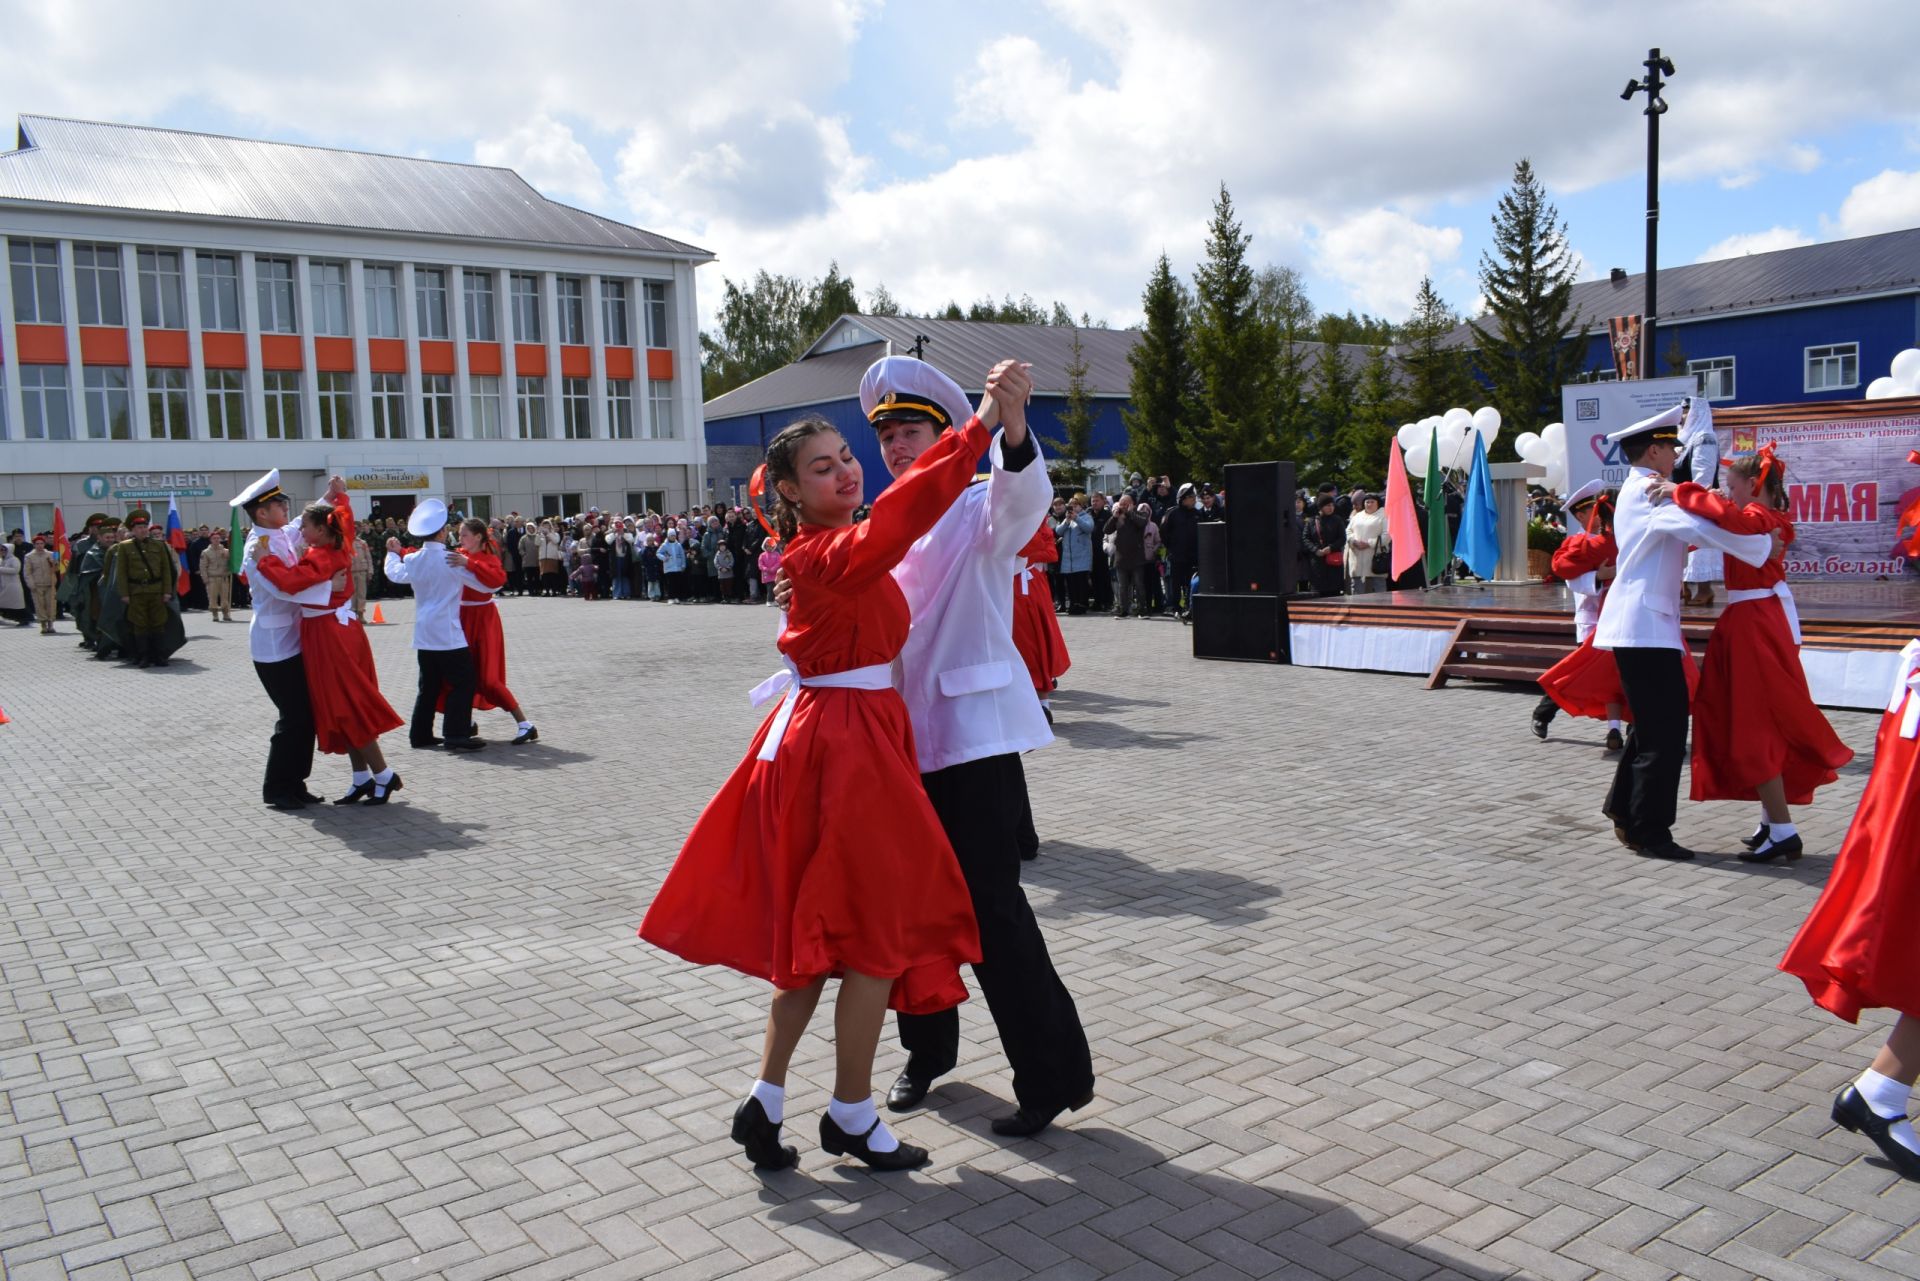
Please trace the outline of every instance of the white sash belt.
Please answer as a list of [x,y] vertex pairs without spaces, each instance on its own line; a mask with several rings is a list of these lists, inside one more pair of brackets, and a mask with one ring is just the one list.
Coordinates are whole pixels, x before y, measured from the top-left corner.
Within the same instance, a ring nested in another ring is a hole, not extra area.
[[1029,595],[1029,581],[1033,572],[1033,562],[1023,561],[1018,576],[1022,596]]
[[763,761],[774,760],[791,719],[801,687],[858,689],[876,691],[893,689],[893,673],[891,664],[872,665],[854,669],[801,677],[791,660],[783,658],[784,667],[755,687],[749,696],[755,709],[777,697],[784,696],[756,759]]
[[1887,708],[1889,714],[1901,714],[1900,733],[1902,737],[1910,739],[1920,738],[1920,639],[1909,642],[1899,654],[1900,663]]
[[1726,599],[1728,605],[1776,597],[1781,601],[1794,643],[1800,645],[1802,638],[1801,627],[1793,595],[1786,582],[1782,580],[1769,589],[1745,589],[1730,591]]
[[475,601],[461,600],[461,608],[475,608],[491,606],[495,603],[493,598],[490,595],[487,599]]
[[341,625],[346,626],[357,620],[357,616],[353,611],[351,599],[342,603],[337,609],[301,606],[304,617],[317,618],[332,614]]

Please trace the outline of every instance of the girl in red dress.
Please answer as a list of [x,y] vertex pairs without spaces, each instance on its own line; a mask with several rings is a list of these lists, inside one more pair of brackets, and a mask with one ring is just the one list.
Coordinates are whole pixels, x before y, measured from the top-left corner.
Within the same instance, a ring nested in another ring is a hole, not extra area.
[[1047,565],[1059,562],[1058,544],[1049,521],[1044,519],[1038,531],[1020,553],[1025,567],[1016,575],[1013,620],[1013,641],[1022,656],[1043,709],[1051,724],[1050,696],[1059,679],[1070,667],[1070,657],[1053,608],[1052,595],[1046,584]]
[[1610,754],[1624,749],[1619,726],[1627,713],[1618,671],[1611,652],[1595,649],[1591,639],[1597,625],[1606,590],[1602,575],[1609,577],[1618,554],[1612,530],[1612,500],[1608,491],[1596,488],[1577,493],[1566,514],[1580,519],[1584,508],[1584,529],[1565,538],[1552,555],[1552,575],[1572,585],[1576,599],[1575,622],[1578,647],[1538,679],[1546,697],[1531,717],[1535,736],[1545,738],[1556,707],[1577,716],[1608,720],[1609,729],[1604,749]]
[[[1702,680],[1693,704],[1692,800],[1759,800],[1764,814],[1741,859],[1752,862],[1800,858],[1804,848],[1790,817],[1789,804],[1810,804],[1814,788],[1837,780],[1837,769],[1853,758],[1812,700],[1799,657],[1799,626],[1786,585],[1783,552],[1757,569],[1730,560],[1726,568],[1727,604],[1711,633]],[[1673,500],[1682,508],[1737,533],[1780,533],[1790,546],[1794,535],[1782,463],[1769,445],[1757,453],[1734,458],[1725,468],[1726,495],[1690,482],[1673,489]]]
[[1878,732],[1872,773],[1822,894],[1779,966],[1803,981],[1815,1003],[1854,1024],[1864,1008],[1892,1008],[1900,1013],[1889,1037],[1867,1071],[1835,1098],[1833,1120],[1850,1131],[1868,1135],[1903,1177],[1920,1181],[1920,1142],[1906,1118],[1910,1091],[1920,1072],[1920,951],[1913,924],[1920,919],[1920,639],[1904,647],[1892,695]]
[[920,782],[908,709],[892,684],[891,666],[909,635],[909,610],[889,572],[965,489],[990,442],[986,423],[998,418],[997,397],[1025,396],[1024,371],[996,368],[979,415],[932,446],[853,524],[862,496],[861,467],[836,429],[819,418],[802,419],[774,437],[766,460],[794,603],[777,642],[787,667],[755,691],[756,703],[783,694],[743,761],[701,815],[643,920],[641,937],[694,963],[725,965],[775,984],[758,1082],[734,1115],[732,1135],[761,1170],[797,1164],[797,1152],[779,1143],[787,1066],[829,976],[841,977],[835,1013],[836,1071],[833,1101],[820,1123],[821,1146],[834,1155],[852,1154],[876,1169],[908,1169],[926,1162],[926,1150],[900,1143],[877,1116],[871,1090],[872,1062],[886,1008],[918,1013],[950,1008],[967,997],[958,967],[982,957],[970,896],[948,840]]
[[[334,802],[384,804],[403,786],[400,776],[388,766],[377,740],[380,735],[405,723],[384,699],[364,629],[350,608],[354,519],[342,478],[331,479],[326,500],[308,505],[302,515],[302,535],[307,547],[301,560],[289,566],[262,547],[254,568],[283,593],[293,594],[329,580],[335,582],[327,607],[303,606],[300,638],[318,746],[322,752],[347,755],[353,767],[352,789]],[[345,581],[335,576],[349,570]]]
[[[503,631],[494,597],[507,581],[507,574],[486,521],[470,517],[461,523],[458,534],[460,551],[466,558],[465,572],[473,581],[462,588],[460,621],[471,652],[477,675],[473,705],[475,711],[507,709],[516,722],[517,736],[511,740],[513,746],[538,741],[538,730],[527,718],[505,681],[506,655]],[[437,707],[444,712],[445,691],[443,687]]]

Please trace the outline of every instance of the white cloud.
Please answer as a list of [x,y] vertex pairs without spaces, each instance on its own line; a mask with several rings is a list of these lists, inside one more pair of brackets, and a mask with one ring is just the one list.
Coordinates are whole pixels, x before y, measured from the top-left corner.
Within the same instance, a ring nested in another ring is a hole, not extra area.
[[1856,185],[1844,200],[1832,226],[1838,237],[1849,238],[1920,226],[1920,172],[1904,172],[1889,169]]
[[1776,226],[1766,230],[1732,235],[1708,247],[1695,261],[1706,262],[1802,246],[1814,243],[1813,239],[1794,227]]
[[1317,269],[1344,283],[1360,310],[1397,320],[1410,314],[1422,278],[1434,274],[1437,265],[1449,262],[1458,256],[1463,237],[1459,228],[1427,226],[1394,209],[1371,209],[1322,230],[1313,243]]
[[543,114],[538,114],[504,136],[475,143],[474,159],[481,164],[511,168],[545,194],[598,204],[606,196],[606,184],[597,163],[568,126]]

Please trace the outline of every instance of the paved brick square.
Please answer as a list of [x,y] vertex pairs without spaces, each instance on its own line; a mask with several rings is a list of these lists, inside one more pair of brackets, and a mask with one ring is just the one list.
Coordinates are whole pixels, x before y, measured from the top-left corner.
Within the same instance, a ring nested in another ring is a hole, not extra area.
[[[767,992],[758,982],[682,964],[637,942],[633,929],[698,809],[741,756],[755,723],[745,692],[775,667],[768,609],[508,599],[510,678],[544,734],[539,746],[509,750],[504,713],[482,716],[491,749],[456,759],[386,742],[407,785],[391,807],[269,813],[256,802],[271,709],[248,664],[243,628],[190,615],[191,644],[165,672],[82,662],[71,636],[0,630],[0,769],[9,782],[0,810],[0,1264],[8,1278],[854,1278],[877,1277],[1910,1278],[1920,1273],[1920,1192],[1828,1122],[1828,1100],[1885,1034],[1884,1014],[1851,1028],[1818,1011],[1774,965],[1818,891],[1870,765],[1864,755],[1800,818],[1812,856],[1790,868],[1648,864],[1615,846],[1597,809],[1610,770],[1594,723],[1560,721],[1545,744],[1528,736],[1526,692],[1461,685],[1430,693],[1412,678],[1191,661],[1177,623],[1064,619],[1075,662],[1055,703],[1060,741],[1026,762],[1044,847],[1028,889],[1089,1029],[1101,1082],[1096,1104],[1037,1140],[1003,1144],[986,1127],[1009,1101],[1005,1061],[979,1002],[963,1007],[964,1064],[899,1131],[935,1152],[928,1171],[879,1177],[821,1154],[814,1133],[832,1069],[825,1017],[804,1043],[788,1098],[799,1171],[757,1176],[725,1137],[730,1109],[753,1077]],[[390,701],[412,701],[411,604],[390,601],[372,639]],[[1706,849],[1737,849],[1749,807],[1683,805],[1679,839]],[[1874,718],[1834,712],[1842,737],[1870,751]],[[322,757],[314,789],[344,792],[344,762]],[[889,1031],[879,1065],[881,1089],[901,1062]]]

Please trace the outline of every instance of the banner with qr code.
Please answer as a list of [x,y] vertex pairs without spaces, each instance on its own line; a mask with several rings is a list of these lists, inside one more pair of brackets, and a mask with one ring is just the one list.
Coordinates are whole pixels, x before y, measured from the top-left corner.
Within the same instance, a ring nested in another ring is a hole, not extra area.
[[1568,453],[1568,477],[1569,493],[1596,478],[1616,490],[1625,479],[1629,469],[1618,447],[1605,439],[1609,434],[1672,407],[1695,392],[1695,379],[1690,375],[1672,377],[1565,385],[1562,389],[1562,406]]

